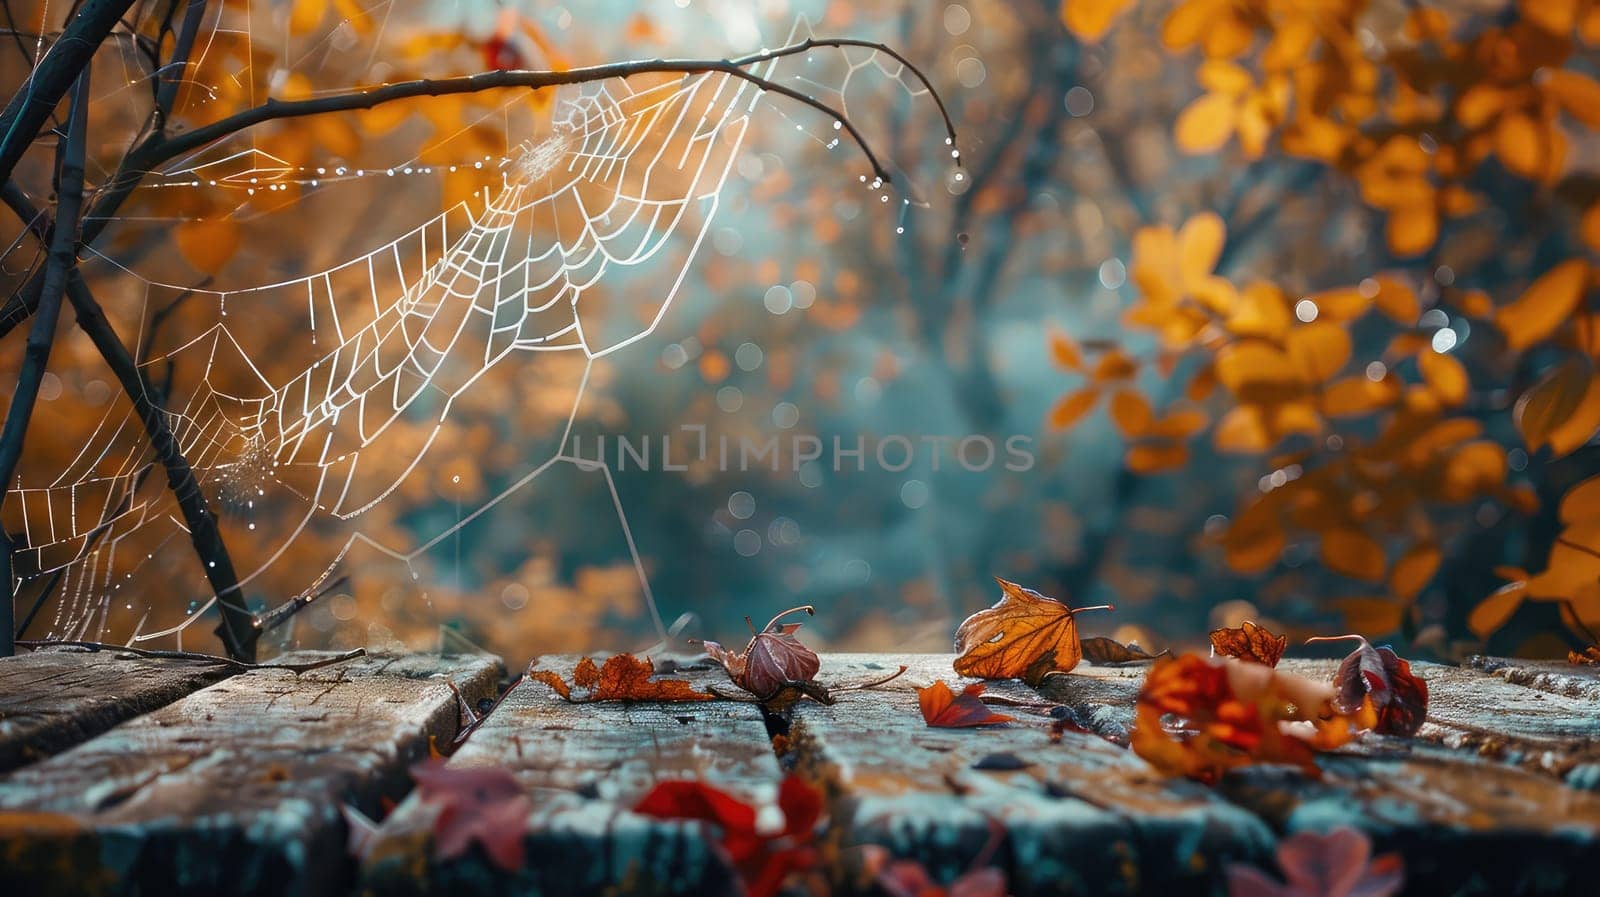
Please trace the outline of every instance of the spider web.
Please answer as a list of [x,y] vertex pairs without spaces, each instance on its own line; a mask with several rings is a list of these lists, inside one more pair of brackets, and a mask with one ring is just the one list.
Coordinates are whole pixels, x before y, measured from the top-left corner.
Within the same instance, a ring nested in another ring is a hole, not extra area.
[[[193,381],[166,399],[172,433],[212,508],[218,510],[240,585],[236,594],[210,595],[139,419],[126,405],[108,412],[79,452],[48,483],[20,482],[7,498],[4,518],[21,539],[13,559],[14,593],[46,637],[175,641],[221,601],[240,606],[271,570],[276,598],[306,601],[333,579],[352,550],[362,546],[407,565],[416,580],[418,560],[560,463],[603,475],[656,631],[665,630],[610,470],[569,454],[569,438],[597,360],[649,336],[661,325],[711,224],[761,91],[744,80],[714,72],[636,89],[619,80],[588,87],[560,103],[550,133],[501,158],[471,163],[500,169],[501,186],[347,262],[295,279],[238,290],[193,289],[138,278],[148,328],[181,303],[208,303],[212,324],[145,353],[144,370],[152,383],[185,371]],[[429,453],[460,401],[493,369],[547,354],[582,359],[570,407],[549,454],[497,493],[424,539],[365,531],[360,523],[433,461]],[[290,177],[312,186],[344,177],[394,176],[394,169],[299,171],[253,149],[223,160],[184,164],[163,173],[163,184],[203,188],[250,184],[266,189]],[[641,325],[621,328],[582,301],[585,294],[660,255],[670,243],[682,253],[668,280],[651,275],[654,310]],[[834,88],[801,73],[793,81],[848,114],[844,98],[850,79],[869,66],[889,76],[913,97],[926,92],[873,52],[836,51],[846,62]],[[308,565],[297,547],[308,538],[320,544],[325,561]],[[832,150],[840,134],[795,127]],[[298,594],[280,592],[284,564],[301,584]],[[290,321],[293,338],[250,321]]]

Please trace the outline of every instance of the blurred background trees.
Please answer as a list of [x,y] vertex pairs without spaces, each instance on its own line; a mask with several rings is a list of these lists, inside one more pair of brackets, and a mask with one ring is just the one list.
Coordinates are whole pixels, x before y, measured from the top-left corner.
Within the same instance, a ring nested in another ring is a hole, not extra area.
[[[781,44],[801,17],[818,33],[883,40],[929,71],[960,131],[956,167],[935,109],[885,70],[854,80],[844,101],[907,191],[883,205],[819,116],[766,99],[757,110],[707,240],[660,329],[594,367],[574,431],[588,455],[600,438],[672,435],[703,425],[707,440],[812,436],[826,444],[926,436],[909,468],[690,464],[687,471],[615,469],[614,482],[565,464],[520,490],[410,566],[358,549],[340,563],[345,579],[277,634],[281,645],[425,644],[442,624],[513,659],[558,649],[635,647],[656,640],[615,507],[620,504],[664,616],[692,613],[680,635],[716,637],[796,602],[819,606],[818,634],[830,648],[945,650],[957,619],[994,599],[994,574],[1082,603],[1115,602],[1119,612],[1084,625],[1158,649],[1248,617],[1298,635],[1353,630],[1444,658],[1479,649],[1549,653],[1586,643],[1600,616],[1600,528],[1581,484],[1598,471],[1590,439],[1600,422],[1591,255],[1600,245],[1593,128],[1600,120],[1595,50],[1600,14],[1581,2],[1318,0],[835,2],[463,3],[447,6],[302,0],[215,4],[175,107],[175,126],[192,128],[248,106],[359,85],[511,67],[558,68],[653,55],[718,57]],[[498,181],[470,161],[498,161],[548,125],[560,93],[519,91],[409,100],[369,111],[268,123],[192,162],[216,164],[198,190],[151,178],[119,211],[84,269],[121,335],[191,332],[215,317],[202,301],[148,307],[145,281],[230,289],[302,275],[363,254]],[[555,450],[584,366],[559,355],[496,370],[468,396],[422,466],[362,525],[417,545],[464,518]],[[24,482],[49,482],[120,398],[89,343],[65,321],[21,465]],[[146,49],[168,7],[150,3],[96,57],[89,178],[100,183],[148,118]],[[208,594],[193,557],[175,554],[143,573],[142,597],[111,628],[131,632],[146,606],[196,607]],[[0,71],[18,84],[70,9],[15,3]],[[689,247],[672,246],[656,268],[591,298],[623,324],[642,314]],[[1032,469],[967,469],[952,446],[969,436],[1031,438]],[[294,171],[399,168],[399,175],[260,184],[228,175],[275,166]],[[5,276],[20,282],[37,264],[39,247],[8,219]],[[41,141],[16,176],[39,206],[48,200],[51,141]],[[301,587],[291,558],[283,580],[252,583],[249,601],[270,608]],[[246,326],[291,339],[299,318],[253,315]],[[319,564],[335,534],[308,534],[304,564]],[[254,535],[222,509],[228,538],[247,553]],[[840,84],[846,56],[805,77]],[[0,350],[16,370],[22,334],[11,333]],[[8,499],[3,520],[16,533],[21,511]]]

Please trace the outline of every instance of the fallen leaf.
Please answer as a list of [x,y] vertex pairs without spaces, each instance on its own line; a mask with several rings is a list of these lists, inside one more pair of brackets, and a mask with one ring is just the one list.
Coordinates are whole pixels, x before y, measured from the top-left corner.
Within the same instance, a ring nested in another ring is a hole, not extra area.
[[1404,879],[1403,859],[1394,852],[1373,858],[1371,842],[1366,835],[1348,827],[1341,827],[1326,834],[1300,832],[1280,842],[1276,852],[1278,863],[1288,884],[1280,883],[1251,866],[1231,864],[1226,867],[1228,897],[1390,897],[1400,890]]
[[1287,636],[1277,635],[1251,621],[1244,621],[1241,627],[1214,629],[1209,634],[1214,654],[1262,664],[1268,667],[1276,667],[1281,659],[1287,644]]
[[1123,644],[1113,639],[1102,637],[1095,637],[1081,640],[1080,645],[1084,659],[1098,665],[1114,665],[1150,661],[1162,656],[1167,656],[1170,652],[1165,651],[1152,656],[1135,643]]
[[1569,651],[1568,656],[1569,663],[1580,665],[1600,665],[1600,646],[1590,646],[1585,648],[1583,652]]
[[[1155,662],[1138,697],[1130,747],[1159,771],[1214,784],[1229,769],[1253,764],[1274,763],[1294,765],[1313,777],[1321,775],[1314,761],[1315,752],[1342,746],[1376,723],[1376,712],[1368,701],[1354,714],[1339,713],[1332,686],[1281,673],[1257,663],[1188,654]],[[1175,728],[1169,730],[1164,719],[1176,717]]]
[[1005,835],[1005,828],[991,819],[989,838],[965,872],[945,886],[938,885],[923,865],[915,860],[893,858],[885,848],[875,845],[860,847],[864,872],[890,897],[1007,897],[1007,879],[1003,870],[988,866]]
[[1025,678],[1035,682],[1048,672],[1066,672],[1074,668],[1082,657],[1074,616],[1078,611],[1109,608],[1110,605],[1074,609],[1015,583],[996,578],[1003,595],[996,604],[967,618],[956,631],[954,671],[961,675],[989,679]]
[[746,897],[776,897],[787,878],[816,864],[820,856],[814,845],[816,825],[822,815],[822,794],[797,776],[790,775],[779,785],[778,806],[784,820],[781,828],[774,830],[757,824],[757,809],[726,792],[694,780],[661,781],[632,808],[635,813],[657,818],[698,820],[718,829],[717,847],[727,856],[742,880]]
[[[653,662],[649,658],[639,659],[630,654],[617,654],[607,659],[603,666],[597,667],[591,658],[585,657],[575,667],[570,685],[555,672],[530,668],[526,673],[529,678],[546,684],[565,700],[575,703],[602,701],[699,701],[714,699],[715,695],[695,690],[687,680],[669,679],[651,679],[654,672]],[[586,696],[574,697],[574,689],[587,690]]]
[[418,801],[436,808],[432,829],[434,855],[441,860],[463,855],[473,843],[479,843],[494,866],[507,871],[515,871],[524,864],[523,840],[532,803],[509,770],[497,767],[448,766],[443,760],[430,759],[412,767],[410,773],[418,788]]
[[1354,638],[1360,641],[1358,647],[1342,661],[1332,681],[1338,693],[1337,704],[1342,713],[1354,712],[1369,699],[1378,714],[1374,730],[1384,734],[1413,737],[1423,724],[1427,709],[1428,695],[1426,681],[1412,673],[1408,662],[1387,646],[1375,648],[1361,635],[1309,639],[1310,642]]
[[993,712],[980,699],[985,687],[981,682],[966,686],[960,694],[956,695],[943,680],[937,680],[929,686],[917,689],[920,708],[925,722],[931,727],[952,728],[971,727],[1010,722],[1014,717]]
[[810,605],[788,609],[777,615],[760,631],[755,633],[742,653],[736,654],[711,641],[704,642],[703,646],[709,656],[723,666],[735,684],[761,699],[773,698],[787,684],[811,682],[820,668],[820,658],[802,644],[795,635],[802,624],[779,624],[785,616],[802,611],[810,615],[816,612]]

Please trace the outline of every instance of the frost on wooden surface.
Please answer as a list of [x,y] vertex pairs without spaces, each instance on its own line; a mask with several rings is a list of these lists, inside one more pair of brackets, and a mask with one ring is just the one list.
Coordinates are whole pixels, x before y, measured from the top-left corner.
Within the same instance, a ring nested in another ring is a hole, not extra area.
[[500,665],[494,658],[415,656],[368,657],[298,675],[285,670],[261,670],[240,674],[115,728],[72,749],[0,778],[0,809],[44,821],[0,830],[7,861],[0,873],[0,892],[28,893],[45,886],[80,890],[101,879],[152,893],[311,894],[343,892],[351,877],[339,804],[347,800],[375,814],[381,795],[403,793],[408,765],[426,755],[429,735],[448,740],[458,728],[457,700],[445,681],[454,680],[470,701],[492,696]]

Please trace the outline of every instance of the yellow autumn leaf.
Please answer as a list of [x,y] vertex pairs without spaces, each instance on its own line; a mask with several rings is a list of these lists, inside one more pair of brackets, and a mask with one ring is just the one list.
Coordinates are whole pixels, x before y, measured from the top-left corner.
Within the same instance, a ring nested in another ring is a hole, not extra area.
[[1154,414],[1149,402],[1143,395],[1135,390],[1126,388],[1115,391],[1111,397],[1110,408],[1111,418],[1125,438],[1133,439],[1143,435],[1149,430],[1154,420]]
[[1464,365],[1452,355],[1427,349],[1419,353],[1417,360],[1419,368],[1427,385],[1445,406],[1459,405],[1466,400],[1470,385],[1468,374]]
[[1551,441],[1552,433],[1568,421],[1584,400],[1593,378],[1592,366],[1586,359],[1572,358],[1560,365],[1527,390],[1517,401],[1513,410],[1513,421],[1522,435],[1528,452],[1536,452]]
[[1107,32],[1116,19],[1132,1],[1130,0],[1063,0],[1060,11],[1061,20],[1068,30],[1083,41],[1098,41]]
[[1392,405],[1399,395],[1397,385],[1389,378],[1374,382],[1363,375],[1358,374],[1335,381],[1327,385],[1321,392],[1321,412],[1328,417],[1343,417],[1360,416]]
[[1216,366],[1219,381],[1246,402],[1279,401],[1294,397],[1304,390],[1298,370],[1287,354],[1275,347],[1259,341],[1243,341],[1226,347],[1218,354]]
[[1563,457],[1588,443],[1600,428],[1600,375],[1590,379],[1581,401],[1564,423],[1557,426],[1550,432],[1548,440],[1555,457]]
[[1351,338],[1345,329],[1337,324],[1329,322],[1314,322],[1290,329],[1286,339],[1286,349],[1304,381],[1318,383],[1328,380],[1341,371],[1348,362],[1352,351]]
[[1495,321],[1512,350],[1521,351],[1549,336],[1571,317],[1582,297],[1590,271],[1587,261],[1575,258],[1560,263],[1541,276],[1516,300],[1496,311]]
[[1075,342],[1066,334],[1058,330],[1052,330],[1049,337],[1052,356],[1056,364],[1068,370],[1081,372],[1084,368],[1081,351]]
[[1507,463],[1505,449],[1497,443],[1486,441],[1475,441],[1464,445],[1452,455],[1446,463],[1444,473],[1444,494],[1449,500],[1463,501],[1494,491],[1504,484],[1507,471]]
[[1442,561],[1442,554],[1438,546],[1430,541],[1415,546],[1398,560],[1390,574],[1389,589],[1397,597],[1408,600],[1416,596],[1432,579]]
[[1437,213],[1433,206],[1417,203],[1392,210],[1386,225],[1386,238],[1391,250],[1397,255],[1406,256],[1421,254],[1437,242],[1439,223]]
[[184,221],[174,228],[174,237],[178,250],[187,262],[198,271],[213,275],[220,271],[237,250],[240,240],[237,223],[225,216]]
[[1377,597],[1339,598],[1333,603],[1343,615],[1346,627],[1351,631],[1377,636],[1399,630],[1407,606],[1391,599]]
[[1131,446],[1125,456],[1126,466],[1133,472],[1146,475],[1176,469],[1187,463],[1189,456],[1189,450],[1185,444],[1165,441],[1158,441]]
[[1467,621],[1469,629],[1481,639],[1485,639],[1504,624],[1517,609],[1527,595],[1528,585],[1527,581],[1516,581],[1502,587],[1491,594],[1476,606],[1470,614]]
[[1387,561],[1382,547],[1366,533],[1352,527],[1334,527],[1322,533],[1320,555],[1324,566],[1333,571],[1351,577],[1373,582],[1383,580]]
[[1174,128],[1174,137],[1178,147],[1186,153],[1199,154],[1213,152],[1225,145],[1234,132],[1238,120],[1239,104],[1234,97],[1218,93],[1206,93],[1187,106],[1179,115]]
[[1557,100],[1563,110],[1576,119],[1591,128],[1600,128],[1600,84],[1586,75],[1566,69],[1555,69],[1546,71],[1547,77],[1543,84],[1543,89]]
[[1267,451],[1276,441],[1259,409],[1250,405],[1242,405],[1229,410],[1218,423],[1213,432],[1213,443],[1218,451],[1234,453],[1257,454]]
[[1053,429],[1065,429],[1071,427],[1092,409],[1097,401],[1099,394],[1098,390],[1091,387],[1078,390],[1065,396],[1057,402],[1048,415],[1049,426]]

